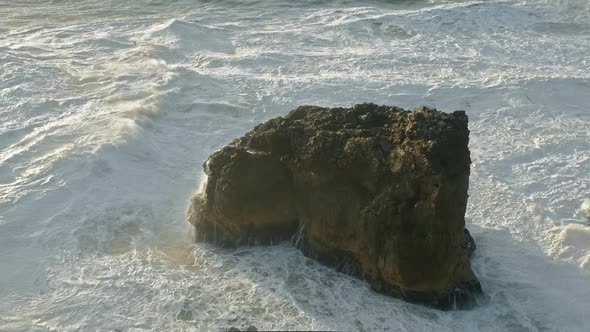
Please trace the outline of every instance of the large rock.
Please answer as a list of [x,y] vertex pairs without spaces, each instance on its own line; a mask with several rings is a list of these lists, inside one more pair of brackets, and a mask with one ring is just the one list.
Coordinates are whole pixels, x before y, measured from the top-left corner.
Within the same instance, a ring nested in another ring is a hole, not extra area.
[[460,111],[449,114],[425,108],[413,112],[394,107],[363,104],[348,109],[342,108],[300,107],[287,115],[270,120],[213,154],[204,165],[208,180],[203,192],[193,198],[188,220],[195,226],[196,239],[229,247],[244,245],[271,244],[290,239],[306,255],[345,272],[366,278],[375,290],[410,301],[444,309],[470,307],[474,295],[481,292],[480,284],[470,268],[469,256],[475,248],[473,240],[464,227],[470,165],[468,120],[464,112]]

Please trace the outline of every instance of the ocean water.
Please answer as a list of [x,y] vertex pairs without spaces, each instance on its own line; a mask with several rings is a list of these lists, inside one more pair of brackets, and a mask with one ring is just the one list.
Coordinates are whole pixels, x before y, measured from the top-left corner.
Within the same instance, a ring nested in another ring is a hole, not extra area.
[[[237,328],[393,331],[590,331],[590,10],[587,0],[528,0],[482,1],[432,0],[398,1],[252,0],[0,1],[0,331],[193,331]],[[201,165],[211,153],[263,121],[284,114],[300,105],[347,106],[364,101],[413,108],[424,104],[444,111],[465,110],[470,117],[472,164],[467,224],[479,247],[471,263],[488,297],[475,310],[442,312],[373,293],[365,282],[336,272],[304,257],[288,244],[231,251],[192,242],[186,215],[189,200],[204,179]]]

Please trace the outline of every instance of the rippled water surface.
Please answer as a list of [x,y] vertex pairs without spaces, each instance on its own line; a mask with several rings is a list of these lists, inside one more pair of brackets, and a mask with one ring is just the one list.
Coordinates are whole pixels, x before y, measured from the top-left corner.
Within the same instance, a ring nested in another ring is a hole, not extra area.
[[[590,331],[590,8],[586,0],[428,1],[154,1],[0,1],[0,299],[0,331],[216,330],[253,325],[261,329],[305,329],[377,331]],[[300,105],[347,106],[362,102],[396,105],[411,109],[423,104],[445,111],[464,109],[470,117],[472,164],[467,224],[479,246],[472,265],[490,299],[472,311],[441,312],[372,293],[365,282],[335,272],[308,259],[287,244],[230,251],[192,243],[185,217],[189,199],[203,179],[201,165],[209,154],[266,119],[282,115]]]

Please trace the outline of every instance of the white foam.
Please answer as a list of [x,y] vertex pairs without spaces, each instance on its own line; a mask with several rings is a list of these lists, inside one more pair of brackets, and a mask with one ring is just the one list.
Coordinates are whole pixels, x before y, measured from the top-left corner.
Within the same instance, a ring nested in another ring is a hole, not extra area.
[[585,216],[586,218],[590,218],[590,198],[585,198],[579,209],[579,212]]
[[[17,330],[195,330],[217,330],[254,325],[261,329],[470,331],[479,330],[587,330],[587,309],[590,305],[588,199],[590,160],[588,41],[586,34],[590,9],[585,0],[451,1],[340,2],[234,1],[198,2],[183,0],[174,2],[46,2],[0,5],[0,194],[0,329]],[[236,253],[191,243],[189,226],[185,220],[188,201],[205,181],[201,166],[208,155],[260,123],[303,104],[346,106],[360,102],[394,104],[412,109],[419,105],[433,105],[446,112],[464,108],[470,117],[472,165],[467,221],[479,247],[472,263],[490,300],[470,312],[439,312],[375,294],[361,281],[344,276],[305,258],[288,244],[270,248],[242,248]]]
[[552,253],[562,259],[575,263],[583,269],[590,271],[590,227],[577,224],[569,224],[561,230],[552,247]]

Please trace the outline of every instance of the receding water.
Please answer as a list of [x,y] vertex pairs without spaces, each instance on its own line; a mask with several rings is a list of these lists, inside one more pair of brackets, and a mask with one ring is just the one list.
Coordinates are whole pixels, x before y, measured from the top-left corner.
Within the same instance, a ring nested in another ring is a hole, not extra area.
[[[0,327],[0,331],[69,331],[216,330],[253,325],[261,329],[438,331],[589,331],[590,323],[590,8],[586,0],[425,1],[196,1],[87,1],[0,1]],[[472,165],[467,223],[478,245],[472,265],[490,299],[472,311],[443,312],[401,302],[370,291],[367,283],[338,273],[302,256],[292,245],[242,248],[235,252],[193,243],[185,220],[189,199],[203,179],[202,164],[208,155],[265,120],[282,115],[300,105],[347,106],[364,101],[413,108],[421,105],[434,106],[443,111],[465,110],[470,117]]]

